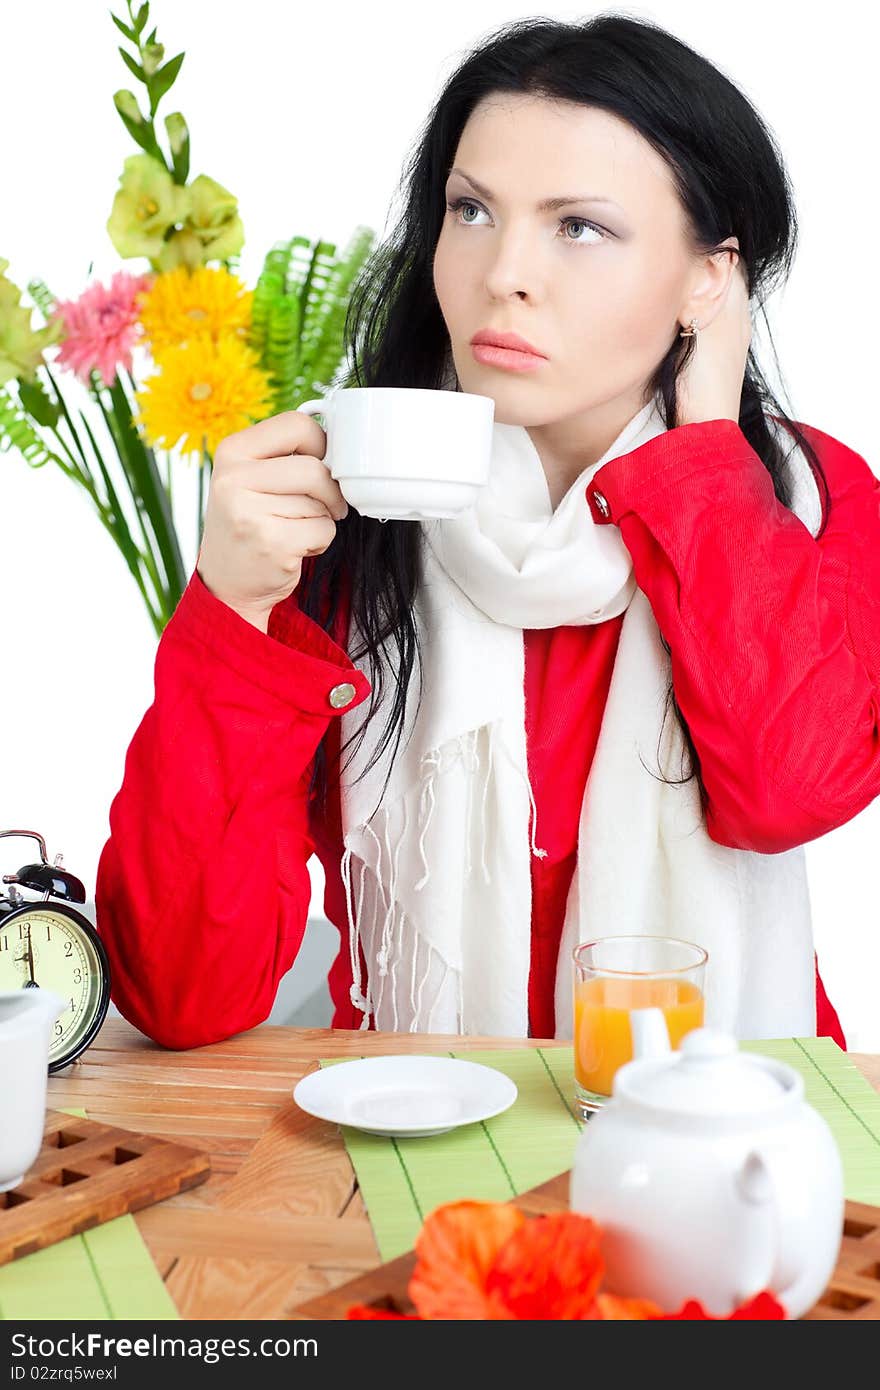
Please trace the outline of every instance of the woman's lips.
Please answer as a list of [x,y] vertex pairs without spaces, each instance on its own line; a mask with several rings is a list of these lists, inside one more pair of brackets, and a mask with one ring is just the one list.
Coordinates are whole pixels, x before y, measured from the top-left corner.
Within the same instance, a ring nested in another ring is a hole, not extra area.
[[503,348],[487,344],[474,344],[471,349],[475,359],[482,364],[496,367],[515,372],[530,371],[545,363],[547,359],[541,356],[523,351]]

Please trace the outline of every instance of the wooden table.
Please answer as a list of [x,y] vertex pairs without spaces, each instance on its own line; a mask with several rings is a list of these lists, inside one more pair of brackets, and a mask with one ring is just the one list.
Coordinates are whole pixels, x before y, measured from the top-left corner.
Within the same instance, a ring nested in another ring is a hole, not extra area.
[[[183,1053],[159,1049],[121,1019],[109,1019],[83,1059],[49,1080],[48,1105],[85,1107],[92,1119],[178,1140],[209,1152],[214,1170],[205,1184],[135,1214],[136,1221],[183,1319],[262,1319],[286,1317],[296,1305],[373,1267],[380,1258],[338,1127],[304,1114],[291,1099],[292,1087],[324,1057],[385,1053],[551,1046],[553,1040],[470,1038],[263,1026],[224,1042]],[[880,1056],[849,1054],[876,1087],[880,1090]]]

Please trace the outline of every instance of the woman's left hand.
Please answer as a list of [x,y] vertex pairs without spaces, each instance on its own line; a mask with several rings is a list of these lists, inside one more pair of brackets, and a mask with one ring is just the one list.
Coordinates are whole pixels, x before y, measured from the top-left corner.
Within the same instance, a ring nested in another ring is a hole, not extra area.
[[707,327],[699,330],[690,360],[679,376],[677,384],[677,425],[727,418],[738,423],[745,369],[752,333],[749,295],[741,258],[738,254],[721,308]]

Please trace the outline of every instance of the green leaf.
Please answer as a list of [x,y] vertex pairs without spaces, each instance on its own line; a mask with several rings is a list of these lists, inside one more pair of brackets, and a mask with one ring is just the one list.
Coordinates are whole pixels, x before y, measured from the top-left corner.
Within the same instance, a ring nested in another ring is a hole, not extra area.
[[4,387],[0,387],[0,454],[16,447],[32,468],[42,467],[49,461],[56,462],[68,475],[75,476],[67,464],[46,447],[19,404]]
[[140,64],[133,58],[120,46],[118,50],[124,61],[131,72],[139,81],[145,82],[145,74]]
[[[132,536],[114,484],[85,415],[79,411],[104,483],[107,500],[104,505],[95,499],[101,519],[122,553],[143,598],[156,634],[160,635],[171,614],[151,546],[151,539],[147,534],[140,516],[141,530],[145,540],[145,550],[140,550]],[[147,577],[154,597],[148,592]],[[130,476],[123,470],[127,482]]]
[[182,51],[157,71],[149,81],[149,88],[154,110],[158,106],[159,102],[172,86],[180,70],[185,55]]
[[49,367],[44,362],[44,369],[51,385],[57,402],[69,430],[79,460],[75,459],[59,433],[55,431],[56,436],[70,459],[73,466],[72,476],[85,487],[90,490],[93,486],[91,472],[83,445],[80,440],[61,391]]
[[143,3],[134,21],[136,31],[139,35],[145,26],[149,16],[149,3]]
[[132,29],[111,13],[111,18],[120,31],[133,43],[137,44],[137,36],[133,29]]
[[49,398],[38,378],[35,382],[19,381],[19,399],[22,406],[28,415],[40,425],[52,428],[56,425],[61,413],[59,406]]
[[270,379],[275,413],[294,408],[307,398],[315,396],[333,382],[345,365],[345,320],[353,283],[367,260],[375,243],[375,232],[360,225],[339,257],[334,243],[319,241],[313,248],[307,237],[295,236],[287,243],[276,244],[268,253],[254,291],[250,341]]
[[56,432],[59,443],[70,459],[71,464],[45,447],[15,401],[0,387],[0,453],[16,446],[31,467],[38,468],[54,461],[64,474],[84,488],[95,506],[99,519],[118,546],[143,598],[156,635],[160,636],[173,610],[168,608],[166,596],[154,582],[153,589],[158,592],[158,602],[151,598],[142,569],[146,569],[151,580],[153,576],[152,558],[142,554],[134,544],[113,489],[84,416],[83,421],[108,485],[108,502],[102,501],[87,465],[81,470],[70,465],[74,462],[66,444]]
[[44,319],[47,323],[55,307],[56,298],[48,289],[42,280],[33,277],[27,284],[28,293],[36,306],[40,309]]
[[346,312],[355,278],[361,271],[370,254],[375,242],[375,235],[371,229],[362,226],[357,228],[340,258],[335,261],[323,291],[323,298],[313,319],[308,347],[304,354],[304,360],[312,380],[328,384],[334,379],[340,360],[345,356],[345,342],[344,333]]
[[[146,446],[132,418],[132,408],[120,376],[118,374],[109,389],[112,406],[112,430],[118,451],[135,483],[132,490],[149,521],[155,537],[163,568],[172,611],[186,587],[187,576],[166,494],[157,470],[152,449]],[[104,411],[103,394],[93,372],[93,394]]]

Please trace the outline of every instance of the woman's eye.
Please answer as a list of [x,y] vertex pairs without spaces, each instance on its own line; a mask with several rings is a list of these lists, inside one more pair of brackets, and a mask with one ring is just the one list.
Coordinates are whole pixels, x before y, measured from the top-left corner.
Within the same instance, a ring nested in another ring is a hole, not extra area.
[[[606,233],[600,228],[584,219],[573,216],[569,216],[560,220],[560,228],[567,228],[572,225],[581,228],[586,228],[595,233],[603,241],[606,237]],[[485,211],[479,205],[468,199],[461,198],[447,203],[449,211],[456,214],[471,209],[476,212]],[[562,239],[574,245],[595,245],[596,241],[579,236],[575,237],[564,236]],[[457,218],[459,225],[477,225],[473,219],[467,219]]]
[[[581,228],[585,228],[592,232],[595,232],[600,239],[605,240],[605,233],[599,228],[593,224],[583,219],[574,217],[569,217],[562,220],[561,225],[567,227],[573,225]],[[572,241],[576,244],[597,244],[593,241],[580,237],[563,239]]]
[[[475,204],[465,199],[459,199],[446,204],[451,212],[457,212],[467,210],[473,210],[477,212],[482,210]],[[469,221],[462,219],[465,225],[472,225]]]

